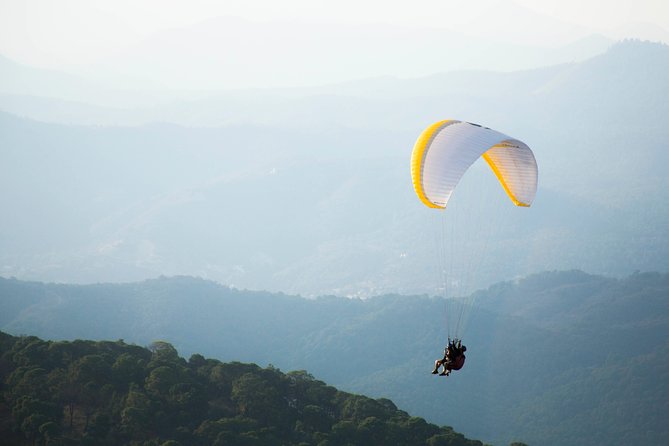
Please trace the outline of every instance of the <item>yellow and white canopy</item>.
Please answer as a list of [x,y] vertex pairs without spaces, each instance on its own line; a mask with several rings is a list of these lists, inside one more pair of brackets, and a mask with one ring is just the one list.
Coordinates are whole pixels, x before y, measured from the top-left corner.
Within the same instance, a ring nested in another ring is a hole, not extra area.
[[529,147],[523,142],[491,129],[474,124],[455,120],[444,120],[431,125],[420,135],[413,149],[411,164],[412,181],[417,195],[426,206],[444,210],[453,191],[468,168],[481,156],[486,160],[513,203],[518,206],[530,206],[536,194],[538,177],[538,170],[535,158]]

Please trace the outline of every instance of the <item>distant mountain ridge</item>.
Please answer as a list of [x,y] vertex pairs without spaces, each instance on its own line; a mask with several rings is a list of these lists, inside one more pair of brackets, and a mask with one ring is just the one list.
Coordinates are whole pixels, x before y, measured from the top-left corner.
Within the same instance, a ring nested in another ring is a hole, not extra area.
[[639,273],[620,280],[571,271],[542,273],[518,281],[501,283],[477,294],[477,308],[464,336],[468,351],[467,367],[446,380],[429,374],[434,359],[441,354],[445,340],[443,299],[427,297],[387,295],[365,300],[328,297],[309,299],[286,295],[237,290],[195,278],[165,278],[130,284],[64,285],[0,279],[0,329],[13,334],[33,333],[48,339],[123,339],[145,345],[157,339],[168,340],[183,354],[199,351],[225,361],[236,360],[275,365],[287,370],[306,369],[342,389],[392,399],[411,412],[437,423],[447,423],[469,436],[502,445],[519,437],[530,444],[560,445],[639,444],[663,444],[669,436],[662,414],[667,413],[669,371],[667,334],[669,327],[669,274]]
[[[83,283],[138,280],[159,275],[191,274],[244,288],[273,290],[312,296],[324,294],[367,296],[388,293],[435,293],[436,281],[427,266],[434,262],[427,216],[414,196],[408,176],[409,154],[418,134],[428,123],[450,117],[483,123],[525,141],[534,149],[540,169],[539,191],[533,207],[519,215],[506,235],[490,243],[490,264],[471,287],[472,291],[503,279],[544,270],[577,268],[594,273],[625,276],[636,270],[669,270],[668,205],[663,193],[669,186],[663,167],[669,160],[665,145],[669,133],[662,118],[669,113],[669,46],[628,40],[614,46],[606,53],[583,62],[513,73],[457,72],[410,80],[385,78],[316,88],[243,91],[138,111],[138,122],[162,120],[166,122],[134,127],[47,124],[0,114],[0,203],[10,216],[0,223],[0,266],[2,274],[21,278]],[[93,121],[108,109],[81,109]],[[135,112],[115,110],[112,115],[125,117]],[[186,127],[168,122],[188,123],[199,127]]]
[[[0,108],[8,112],[41,120],[69,124],[136,125],[159,121],[165,121],[194,126],[217,126],[253,122],[274,125],[295,122],[295,114],[306,117],[320,106],[318,102],[336,96],[343,96],[345,103],[356,98],[397,99],[428,95],[465,94],[481,97],[492,95],[511,95],[519,86],[522,94],[527,94],[527,86],[546,81],[542,72],[553,71],[558,73],[569,72],[572,65],[585,63],[607,51],[609,47],[633,45],[627,42],[617,44],[607,40],[599,43],[599,49],[582,58],[567,58],[566,62],[546,64],[549,68],[538,67],[519,71],[506,72],[491,70],[442,70],[433,75],[414,78],[399,78],[394,76],[374,77],[311,87],[242,89],[236,90],[185,91],[153,90],[144,91],[124,90],[113,90],[93,83],[74,76],[57,73],[53,76],[59,83],[51,90],[46,90],[51,74],[40,75],[39,71],[13,64],[6,58],[0,72],[7,77],[6,87],[0,90]],[[370,119],[369,104],[363,102],[366,108],[357,112],[356,116],[365,112]],[[639,46],[665,46],[640,41]],[[378,118],[372,120],[378,126]],[[346,116],[338,116],[339,121]],[[356,118],[351,123],[360,121]]]

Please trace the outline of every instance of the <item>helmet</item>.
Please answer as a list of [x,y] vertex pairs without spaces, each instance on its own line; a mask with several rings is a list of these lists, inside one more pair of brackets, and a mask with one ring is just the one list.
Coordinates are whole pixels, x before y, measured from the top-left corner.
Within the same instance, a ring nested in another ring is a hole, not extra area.
[[466,346],[462,346],[462,350],[464,353],[467,349]]

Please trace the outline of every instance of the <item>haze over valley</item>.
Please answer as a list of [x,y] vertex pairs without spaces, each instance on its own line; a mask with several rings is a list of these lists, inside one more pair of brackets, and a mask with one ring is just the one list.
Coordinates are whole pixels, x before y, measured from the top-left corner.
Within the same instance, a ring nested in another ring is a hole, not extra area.
[[[408,186],[408,155],[420,125],[442,115],[445,103],[449,114],[519,133],[536,148],[541,177],[537,202],[530,212],[512,214],[514,231],[491,242],[489,259],[514,257],[513,262],[492,262],[469,292],[501,280],[547,270],[576,268],[599,274],[624,275],[639,270],[666,270],[669,245],[665,223],[669,212],[663,192],[669,185],[663,171],[667,130],[660,118],[667,113],[669,48],[658,43],[624,42],[585,62],[514,73],[458,72],[413,80],[390,79],[343,84],[316,90],[255,91],[191,102],[185,107],[163,107],[142,112],[154,116],[138,126],[58,124],[59,108],[33,107],[33,99],[12,96],[3,109],[23,108],[21,117],[4,112],[1,119],[3,186],[2,204],[9,217],[3,220],[0,262],[4,276],[63,282],[129,281],[165,275],[184,274],[208,278],[231,286],[304,294],[371,295],[388,292],[434,292],[435,281],[425,276],[432,252],[425,250],[428,218]],[[195,111],[206,126],[191,127],[188,110]],[[105,116],[86,109],[89,122]],[[521,242],[525,249],[513,250]]]

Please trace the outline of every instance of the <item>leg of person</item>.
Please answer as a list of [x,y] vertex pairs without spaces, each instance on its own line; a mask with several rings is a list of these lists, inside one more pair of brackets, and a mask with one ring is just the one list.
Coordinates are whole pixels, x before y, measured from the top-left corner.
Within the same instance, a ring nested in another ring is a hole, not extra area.
[[441,374],[440,372],[440,376],[448,376],[450,372],[451,368],[450,370],[451,363],[446,361],[442,362],[443,370]]

